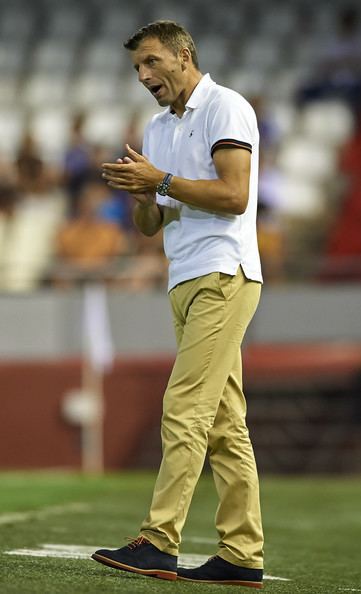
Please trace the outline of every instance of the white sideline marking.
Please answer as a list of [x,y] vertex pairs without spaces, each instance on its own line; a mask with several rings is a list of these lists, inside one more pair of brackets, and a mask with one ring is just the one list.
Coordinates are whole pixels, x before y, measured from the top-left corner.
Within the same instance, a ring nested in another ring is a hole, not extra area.
[[[18,549],[9,551],[5,551],[5,554],[36,557],[50,557],[74,559],[84,559],[89,560],[92,553],[102,547],[76,545],[54,544],[44,544],[38,549]],[[188,568],[196,567],[202,564],[208,559],[209,555],[187,554],[181,554],[179,557],[179,564]],[[265,575],[264,579],[268,580],[287,581],[292,581],[288,579],[280,577]]]
[[65,512],[84,512],[89,510],[90,506],[84,503],[70,503],[62,506],[59,505],[43,508],[39,510],[35,510],[24,512],[17,512],[0,514],[0,525],[12,524],[14,523],[25,522],[31,519],[44,519],[50,516],[61,514]]

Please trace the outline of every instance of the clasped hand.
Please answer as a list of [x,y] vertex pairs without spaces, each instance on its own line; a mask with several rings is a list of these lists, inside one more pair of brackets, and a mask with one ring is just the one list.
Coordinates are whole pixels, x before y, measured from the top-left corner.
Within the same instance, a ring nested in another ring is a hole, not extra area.
[[110,187],[117,189],[125,190],[133,194],[154,194],[158,183],[161,182],[165,174],[153,166],[146,157],[139,154],[126,144],[128,155],[122,159],[118,159],[116,163],[102,163],[102,176]]

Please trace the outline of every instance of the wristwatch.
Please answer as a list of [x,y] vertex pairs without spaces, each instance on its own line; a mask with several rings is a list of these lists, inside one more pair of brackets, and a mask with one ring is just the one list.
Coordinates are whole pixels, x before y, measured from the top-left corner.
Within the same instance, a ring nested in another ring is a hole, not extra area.
[[156,192],[160,195],[165,197],[168,193],[171,182],[173,175],[169,173],[167,173],[164,177],[162,181],[156,186]]

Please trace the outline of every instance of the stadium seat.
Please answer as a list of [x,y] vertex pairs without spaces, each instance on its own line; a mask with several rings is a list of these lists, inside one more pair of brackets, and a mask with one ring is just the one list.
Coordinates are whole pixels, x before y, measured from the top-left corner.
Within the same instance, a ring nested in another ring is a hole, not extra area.
[[310,182],[321,183],[331,178],[334,172],[336,164],[336,153],[332,148],[305,136],[297,135],[284,142],[281,148],[278,158],[278,164],[285,173],[291,175],[298,176],[300,180],[309,180]]
[[278,5],[277,10],[265,10],[262,19],[260,19],[260,33],[264,36],[269,36],[276,39],[285,38],[289,39],[295,33],[296,25],[296,13],[290,4]]
[[282,48],[277,37],[267,37],[257,36],[248,41],[243,54],[243,65],[246,70],[261,69],[262,71],[278,67],[281,59],[281,52]]
[[271,147],[263,145],[264,150],[279,151],[275,164],[284,176],[284,210],[307,216],[318,212],[324,202],[324,186],[332,187],[339,170],[337,160],[338,151],[352,133],[354,122],[348,107],[339,101],[310,102],[300,111],[296,104],[299,90],[309,81],[311,72],[325,52],[337,28],[337,12],[343,5],[342,0],[306,4],[300,0],[294,3],[245,0],[241,5],[235,0],[196,0],[183,0],[181,5],[174,0],[161,0],[156,3],[144,0],[126,4],[119,0],[65,0],[61,3],[55,0],[0,0],[0,73],[1,81],[0,104],[0,151],[11,158],[15,155],[25,124],[28,119],[45,159],[60,160],[69,135],[69,118],[73,113],[84,112],[86,116],[86,135],[88,140],[111,147],[118,146],[130,110],[138,110],[143,124],[159,107],[151,96],[139,83],[121,43],[140,26],[157,18],[171,18],[188,27],[195,38],[198,48],[201,70],[208,71],[217,82],[229,86],[251,100],[256,96],[262,96],[266,117],[279,132]]
[[133,108],[143,108],[149,110],[155,109],[159,112],[159,107],[154,100],[150,93],[139,83],[137,77],[133,75],[135,73],[131,71],[129,75],[124,75],[119,79],[118,84],[119,99],[121,104],[123,107],[130,106]]
[[77,109],[87,109],[96,106],[110,105],[120,101],[120,80],[107,72],[102,74],[98,73],[88,74],[83,74],[77,78],[72,87],[70,97],[70,103]]
[[67,101],[69,95],[69,91],[68,87],[69,81],[66,76],[60,76],[50,72],[48,73],[36,73],[29,77],[27,81],[24,82],[23,95],[23,104],[26,109],[41,109],[46,108],[50,105],[63,106]]
[[40,109],[36,111],[30,120],[29,125],[29,129],[41,152],[42,158],[46,161],[61,161],[69,139],[70,123],[70,112],[65,108],[48,108]]
[[325,193],[320,185],[306,180],[294,175],[288,174],[283,177],[279,190],[279,195],[278,210],[285,215],[292,217],[309,218],[316,217],[322,213],[324,209],[326,201]]
[[117,105],[101,108],[98,107],[88,111],[84,127],[84,134],[86,139],[93,144],[110,146],[115,148],[119,147],[123,140],[125,129],[129,121],[129,111]]
[[298,121],[296,109],[291,101],[284,100],[282,101],[270,102],[269,107],[270,116],[280,135],[283,138],[292,136],[295,132]]
[[298,41],[299,42],[293,45],[293,58],[295,64],[301,67],[307,67],[309,74],[311,74],[311,69],[319,62],[322,51],[322,48],[325,42],[320,39],[320,35],[316,29],[316,33],[309,33],[303,37],[302,42]]
[[308,67],[303,64],[299,65],[294,64],[281,67],[279,68],[272,73],[272,77],[268,72],[266,91],[266,95],[274,102],[283,101],[290,101],[294,103],[294,99],[295,93],[299,86],[300,82],[308,73]]
[[203,72],[211,72],[214,78],[227,62],[227,56],[228,50],[227,43],[220,37],[216,37],[213,35],[202,36],[198,43],[198,52],[200,64]]
[[126,9],[118,4],[120,2],[104,2],[99,5],[97,20],[97,29],[99,35],[110,40],[118,41],[120,50],[122,41],[128,38],[130,34],[143,24],[142,8],[140,6],[138,11],[135,4],[128,3]]
[[0,17],[0,39],[12,42],[17,41],[23,42],[29,39],[33,32],[36,24],[37,11],[29,8],[29,4],[25,2],[12,3],[8,2],[2,6]]
[[2,279],[4,267],[6,261],[4,257],[5,253],[5,248],[7,233],[7,218],[5,218],[1,213],[0,216],[0,291],[1,289]]
[[75,5],[67,6],[62,3],[59,6],[55,5],[48,10],[47,23],[47,34],[57,41],[62,40],[65,42],[72,40],[79,40],[87,26],[90,11],[80,2]]
[[17,77],[10,74],[11,75],[2,75],[1,78],[0,110],[0,118],[1,116],[1,111],[6,111],[14,107],[14,105],[18,105],[22,112],[23,107],[21,104],[19,94],[20,81]]
[[0,38],[0,73],[9,76],[18,76],[24,67],[26,59],[26,44],[14,40],[4,41]]
[[171,3],[167,0],[159,0],[150,6],[149,5],[150,13],[149,17],[151,21],[162,19],[167,19],[173,20],[180,23],[187,28],[192,28],[192,10],[184,9],[183,1],[181,4]]
[[110,75],[117,76],[124,66],[127,57],[121,49],[121,45],[119,39],[109,39],[101,37],[93,39],[88,43],[83,54],[83,58],[81,66],[84,75],[90,75],[105,71]]
[[24,110],[13,108],[0,109],[0,128],[1,132],[0,137],[0,153],[7,156],[9,158],[14,158],[23,135],[25,126],[25,115],[23,111]]
[[39,43],[34,53],[33,64],[33,69],[35,73],[44,74],[60,75],[63,76],[69,73],[74,66],[74,59],[76,52],[76,47],[70,40],[65,43],[62,41],[47,38]]
[[349,139],[354,127],[354,122],[352,113],[348,106],[344,103],[340,101],[323,101],[319,102],[313,102],[304,107],[301,118],[301,129],[306,136],[320,143],[335,146],[340,146]]
[[1,284],[1,289],[9,291],[27,291],[36,288],[51,261],[54,247],[55,235],[63,218],[64,205],[60,199],[20,209],[15,215],[10,228],[7,233],[7,241],[3,253],[3,264]]
[[[253,70],[241,69],[228,75],[227,83],[232,88],[247,98],[264,94],[267,88],[269,81],[269,77],[266,72]],[[217,82],[222,83],[218,79]]]

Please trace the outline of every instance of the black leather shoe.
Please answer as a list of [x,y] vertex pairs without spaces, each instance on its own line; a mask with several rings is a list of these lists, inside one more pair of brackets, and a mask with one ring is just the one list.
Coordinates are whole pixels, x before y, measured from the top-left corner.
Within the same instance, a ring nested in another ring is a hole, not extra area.
[[142,536],[130,542],[127,546],[115,550],[101,549],[96,551],[92,556],[93,559],[103,564],[119,570],[133,572],[147,576],[168,580],[177,580],[177,557],[163,552],[158,549]]
[[189,569],[179,567],[177,579],[180,580],[197,582],[202,583],[214,583],[218,584],[246,586],[256,588],[263,588],[263,570],[240,567],[230,563],[218,556],[214,556],[208,560],[205,564],[197,568]]

